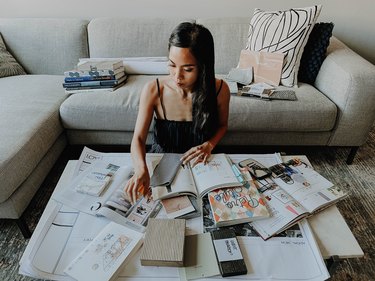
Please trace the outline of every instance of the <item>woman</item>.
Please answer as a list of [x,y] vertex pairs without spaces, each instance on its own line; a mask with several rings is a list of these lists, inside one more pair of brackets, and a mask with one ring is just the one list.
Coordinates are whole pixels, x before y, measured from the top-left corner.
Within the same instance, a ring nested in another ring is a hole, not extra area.
[[181,159],[184,164],[192,160],[192,166],[200,162],[206,163],[213,149],[221,139],[227,131],[230,94],[228,86],[224,81],[215,78],[214,69],[214,45],[213,38],[209,30],[201,25],[184,21],[176,27],[169,38],[169,71],[170,75],[150,82],[145,85],[141,93],[139,110],[131,146],[131,152],[135,173],[125,186],[125,192],[131,201],[135,202],[139,194],[145,195],[149,193],[150,176],[146,164],[145,156],[146,152],[145,145],[147,136],[153,116],[155,120],[153,143],[150,152],[159,153],[184,153]]

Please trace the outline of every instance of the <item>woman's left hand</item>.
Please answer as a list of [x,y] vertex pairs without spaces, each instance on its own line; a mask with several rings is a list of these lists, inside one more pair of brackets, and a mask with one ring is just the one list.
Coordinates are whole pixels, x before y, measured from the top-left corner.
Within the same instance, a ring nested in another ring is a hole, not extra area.
[[186,165],[186,164],[192,160],[194,160],[192,163],[192,167],[199,163],[203,163],[205,164],[207,163],[212,151],[214,147],[209,141],[207,141],[202,144],[198,146],[193,147],[186,152],[185,152],[181,158],[182,164]]

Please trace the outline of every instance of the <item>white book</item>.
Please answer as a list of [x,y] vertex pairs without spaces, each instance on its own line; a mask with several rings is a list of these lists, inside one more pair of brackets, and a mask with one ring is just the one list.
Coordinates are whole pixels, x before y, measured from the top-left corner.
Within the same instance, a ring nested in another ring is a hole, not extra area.
[[118,274],[122,268],[135,252],[139,249],[143,242],[143,234],[113,222],[110,222],[85,248],[67,267],[64,272],[78,281],[84,281],[101,280],[99,281],[115,280]]
[[87,71],[106,70],[113,70],[124,67],[123,66],[123,61],[121,60],[107,59],[106,60],[98,61],[80,61],[77,65],[77,70],[82,71]]

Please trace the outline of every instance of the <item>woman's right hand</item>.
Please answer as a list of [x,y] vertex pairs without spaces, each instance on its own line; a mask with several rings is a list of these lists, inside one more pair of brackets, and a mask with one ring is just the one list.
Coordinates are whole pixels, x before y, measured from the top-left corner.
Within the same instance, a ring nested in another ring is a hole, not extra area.
[[135,173],[129,180],[126,184],[124,188],[124,192],[127,199],[128,198],[133,205],[136,202],[139,197],[144,196],[146,197],[150,195],[150,177],[148,172],[147,170],[143,172],[135,172]]

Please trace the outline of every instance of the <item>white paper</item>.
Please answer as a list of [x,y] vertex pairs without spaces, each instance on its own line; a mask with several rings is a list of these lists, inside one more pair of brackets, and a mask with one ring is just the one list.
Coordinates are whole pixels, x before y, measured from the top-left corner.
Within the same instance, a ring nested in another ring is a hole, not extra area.
[[86,214],[65,206],[51,199],[48,204],[35,231],[28,245],[20,262],[20,273],[29,276],[42,279],[61,280],[74,280],[64,274],[63,270],[72,260],[99,232],[109,221],[103,218],[96,217]]
[[110,221],[100,232],[81,252],[67,267],[65,270],[66,273],[79,281],[86,281],[99,280],[106,281],[111,280],[116,277],[119,270],[126,260],[129,259],[132,253],[138,250],[143,241],[143,234],[132,230],[116,223]]

